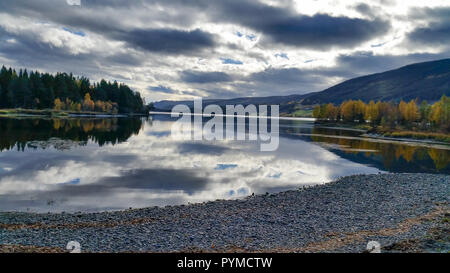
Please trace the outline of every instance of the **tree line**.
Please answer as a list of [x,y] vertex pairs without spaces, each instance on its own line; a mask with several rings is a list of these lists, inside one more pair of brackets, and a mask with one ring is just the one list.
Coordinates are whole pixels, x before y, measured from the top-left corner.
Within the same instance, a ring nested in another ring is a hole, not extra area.
[[450,132],[450,98],[443,95],[440,100],[432,104],[428,104],[427,101],[422,101],[419,105],[418,100],[412,100],[408,102],[402,100],[398,103],[393,102],[371,101],[368,104],[360,100],[352,100],[344,101],[341,105],[335,106],[333,103],[318,105],[313,109],[313,117],[323,120],[366,123],[367,122],[374,126],[381,126],[387,128],[393,128],[402,127],[410,129],[415,129],[433,131],[440,131],[446,133]]
[[49,109],[76,111],[92,111],[114,113],[142,113],[146,112],[145,100],[141,97],[140,93],[132,90],[126,85],[102,80],[100,82],[91,84],[90,80],[85,77],[75,77],[71,74],[63,73],[52,74],[33,71],[29,73],[25,70],[20,69],[18,73],[14,69],[3,66],[0,71],[0,108]]

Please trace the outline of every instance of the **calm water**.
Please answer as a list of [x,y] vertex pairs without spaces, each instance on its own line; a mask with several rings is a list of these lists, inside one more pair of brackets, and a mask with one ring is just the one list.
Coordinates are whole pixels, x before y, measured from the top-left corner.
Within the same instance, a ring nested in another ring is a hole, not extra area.
[[274,152],[260,152],[260,143],[253,141],[187,141],[172,139],[170,132],[173,121],[169,116],[156,115],[145,119],[136,118],[84,119],[12,119],[0,118],[0,211],[97,211],[191,203],[212,200],[244,197],[252,193],[269,193],[298,188],[303,185],[326,183],[340,176],[361,173],[396,172],[425,172],[450,174],[450,146],[428,146],[362,139],[359,132],[337,129],[315,128],[313,122],[288,120],[280,121],[280,148]]

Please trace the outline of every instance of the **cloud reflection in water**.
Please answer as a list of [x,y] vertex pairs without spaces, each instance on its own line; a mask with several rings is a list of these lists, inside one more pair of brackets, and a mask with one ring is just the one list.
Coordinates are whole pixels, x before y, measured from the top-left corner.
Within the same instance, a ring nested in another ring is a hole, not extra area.
[[0,152],[0,210],[63,211],[100,211],[104,210],[182,204],[219,199],[244,197],[252,193],[258,194],[296,188],[300,186],[327,182],[339,176],[356,173],[377,173],[378,169],[349,161],[313,143],[297,139],[281,137],[279,150],[272,152],[259,152],[259,142],[229,141],[185,141],[172,139],[169,134],[172,122],[155,120],[146,124],[138,133],[119,143],[100,146],[90,141],[84,146],[73,147],[68,150],[58,150],[51,147],[44,149],[26,149],[22,152],[12,150]]

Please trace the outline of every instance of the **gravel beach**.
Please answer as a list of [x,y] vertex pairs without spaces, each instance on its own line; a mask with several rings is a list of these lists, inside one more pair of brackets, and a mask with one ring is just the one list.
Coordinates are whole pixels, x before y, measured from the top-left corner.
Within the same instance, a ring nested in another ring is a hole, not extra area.
[[364,252],[368,241],[375,240],[381,244],[381,252],[449,252],[450,186],[450,176],[430,174],[379,174],[347,176],[327,184],[273,194],[252,196],[239,200],[222,200],[192,205],[144,208],[116,212],[61,214],[40,214],[9,212],[0,212],[0,252],[67,252],[66,246],[69,241],[76,241],[81,244],[82,252]]

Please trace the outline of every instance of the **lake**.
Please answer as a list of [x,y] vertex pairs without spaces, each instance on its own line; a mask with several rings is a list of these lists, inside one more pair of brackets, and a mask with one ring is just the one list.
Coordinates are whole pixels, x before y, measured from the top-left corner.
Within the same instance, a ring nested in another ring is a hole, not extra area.
[[0,211],[62,212],[85,212],[184,204],[223,199],[240,198],[255,194],[273,193],[309,185],[327,183],[341,176],[385,172],[417,172],[450,174],[450,146],[369,139],[361,137],[361,132],[339,128],[326,128],[315,126],[314,122],[305,120],[280,120],[280,137],[278,150],[271,152],[260,152],[260,142],[231,140],[213,141],[197,141],[176,139],[171,136],[171,128],[175,120],[168,115],[153,115],[147,118],[72,118],[62,119],[40,118],[0,118]]

